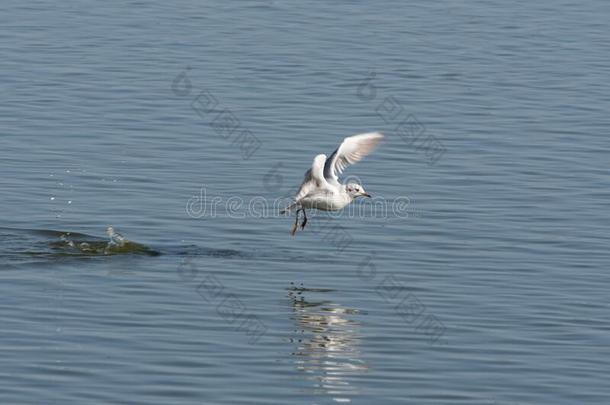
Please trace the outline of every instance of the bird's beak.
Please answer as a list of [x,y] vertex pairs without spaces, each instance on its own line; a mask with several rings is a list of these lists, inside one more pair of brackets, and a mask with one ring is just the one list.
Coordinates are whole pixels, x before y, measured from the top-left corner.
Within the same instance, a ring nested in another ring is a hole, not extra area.
[[373,198],[372,197],[369,193],[363,193],[362,195],[369,198]]

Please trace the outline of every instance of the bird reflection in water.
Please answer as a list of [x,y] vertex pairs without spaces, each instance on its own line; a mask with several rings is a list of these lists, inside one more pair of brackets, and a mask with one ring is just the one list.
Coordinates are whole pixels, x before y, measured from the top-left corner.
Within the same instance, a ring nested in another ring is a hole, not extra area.
[[301,285],[297,287],[293,283],[288,289],[288,296],[292,303],[295,323],[295,330],[290,342],[295,344],[295,350],[292,354],[297,369],[305,374],[305,378],[314,384],[313,393],[329,395],[337,402],[350,402],[352,397],[358,393],[355,387],[351,384],[350,377],[367,371],[367,364],[362,360],[359,347],[360,343],[360,323],[353,319],[358,314],[358,310],[346,308],[329,301],[323,300],[312,301],[312,297],[324,295],[332,290],[306,288]]

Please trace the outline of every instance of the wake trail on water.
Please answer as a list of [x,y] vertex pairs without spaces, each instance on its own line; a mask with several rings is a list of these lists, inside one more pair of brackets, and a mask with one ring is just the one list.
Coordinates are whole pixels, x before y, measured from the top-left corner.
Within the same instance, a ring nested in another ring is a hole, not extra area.
[[122,255],[136,255],[159,256],[160,252],[145,245],[132,241],[117,233],[114,228],[108,227],[107,232],[108,238],[103,238],[75,232],[50,230],[40,230],[0,228],[0,259],[4,258],[12,262],[35,258],[44,259],[56,259],[68,257],[88,257]]

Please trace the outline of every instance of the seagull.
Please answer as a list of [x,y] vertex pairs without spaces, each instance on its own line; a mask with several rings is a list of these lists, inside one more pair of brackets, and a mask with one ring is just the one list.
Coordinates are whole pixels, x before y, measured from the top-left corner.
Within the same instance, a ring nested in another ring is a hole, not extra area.
[[338,148],[328,157],[324,154],[317,155],[314,159],[311,167],[305,174],[304,179],[295,197],[295,202],[280,212],[283,214],[297,208],[295,221],[291,230],[291,235],[295,236],[298,226],[299,212],[303,211],[303,221],[300,229],[304,229],[307,223],[307,217],[305,209],[316,209],[324,211],[337,211],[342,209],[360,196],[371,197],[360,184],[349,182],[345,184],[340,183],[338,177],[348,165],[356,163],[372,152],[378,143],[384,138],[380,132],[372,132],[352,136],[345,138]]

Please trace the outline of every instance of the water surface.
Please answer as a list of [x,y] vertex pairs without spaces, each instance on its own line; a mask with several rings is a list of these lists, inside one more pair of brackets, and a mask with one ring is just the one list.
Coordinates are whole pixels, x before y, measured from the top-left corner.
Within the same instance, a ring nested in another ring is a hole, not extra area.
[[[3,403],[282,404],[370,403],[395,404],[607,404],[609,396],[608,242],[609,62],[608,2],[442,2],[188,1],[173,2],[7,2],[0,16],[0,171],[1,208],[0,229],[0,358],[0,395]],[[387,137],[376,153],[345,173],[359,176],[368,191],[388,202],[409,201],[399,215],[310,217],[310,227],[290,238],[291,219],[276,214],[254,215],[227,202],[233,197],[245,204],[258,196],[268,202],[291,193],[317,153],[331,153],[344,136],[380,129]],[[109,224],[139,247],[105,254]],[[193,210],[203,188],[207,199],[220,198],[215,213]],[[445,151],[436,162],[424,140],[438,140]],[[91,253],[71,246],[65,239],[92,244],[100,248]]]

